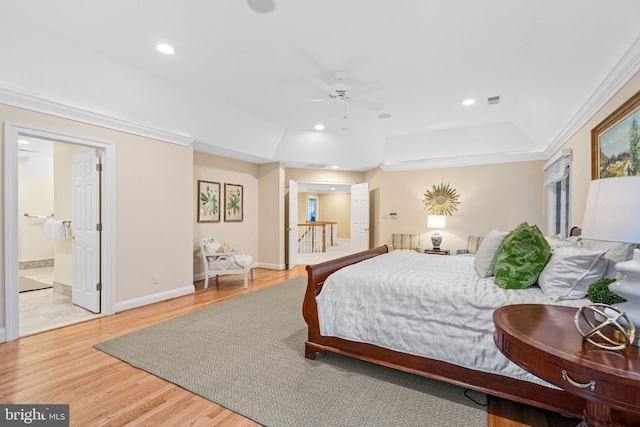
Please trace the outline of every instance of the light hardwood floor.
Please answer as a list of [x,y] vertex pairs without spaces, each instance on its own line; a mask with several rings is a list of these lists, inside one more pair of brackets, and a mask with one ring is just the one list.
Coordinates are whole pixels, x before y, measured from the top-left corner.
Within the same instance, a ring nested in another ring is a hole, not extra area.
[[[214,282],[204,291],[202,281],[196,283],[196,290],[194,294],[65,327],[0,344],[0,402],[28,404],[70,404],[71,426],[119,426],[123,425],[176,426],[256,426],[257,424],[177,386],[128,365],[93,348],[94,344],[204,307],[227,299],[254,291],[306,273],[302,265],[291,271],[280,271],[257,269],[248,290],[243,289],[242,276],[222,276],[218,285]],[[489,408],[488,427],[545,426],[575,426],[578,421],[506,401],[496,400]]]

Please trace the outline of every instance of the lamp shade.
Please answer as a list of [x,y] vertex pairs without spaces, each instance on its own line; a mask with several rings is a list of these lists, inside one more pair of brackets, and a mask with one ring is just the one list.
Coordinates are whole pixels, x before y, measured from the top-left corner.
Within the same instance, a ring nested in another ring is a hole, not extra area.
[[640,175],[631,177],[609,178],[598,179],[591,181],[587,198],[584,215],[582,231],[582,237],[591,239],[636,244],[640,243]]
[[430,228],[438,229],[442,229],[446,228],[447,218],[445,215],[428,215],[427,227]]

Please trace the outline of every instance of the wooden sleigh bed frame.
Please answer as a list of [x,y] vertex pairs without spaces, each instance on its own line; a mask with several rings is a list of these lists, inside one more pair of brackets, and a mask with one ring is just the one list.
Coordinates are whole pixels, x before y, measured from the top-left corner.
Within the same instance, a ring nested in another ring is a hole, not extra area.
[[305,343],[305,358],[315,359],[316,353],[325,354],[329,351],[400,370],[483,392],[493,396],[499,397],[578,418],[582,417],[586,403],[584,399],[560,390],[504,376],[482,372],[438,360],[412,355],[365,343],[356,342],[320,334],[316,297],[321,291],[325,281],[330,274],[341,268],[388,252],[389,248],[385,245],[379,247],[307,267],[308,282],[303,304],[303,315],[308,327],[308,339]]

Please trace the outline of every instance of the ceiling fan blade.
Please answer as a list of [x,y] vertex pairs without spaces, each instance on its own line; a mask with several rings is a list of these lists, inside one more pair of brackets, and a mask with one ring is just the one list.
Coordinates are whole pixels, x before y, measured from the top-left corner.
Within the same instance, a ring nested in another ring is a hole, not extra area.
[[383,110],[384,109],[384,105],[383,104],[368,100],[359,98],[353,98],[350,100],[350,104],[351,104],[364,108],[378,112]]
[[385,85],[381,81],[375,80],[356,87],[348,90],[348,95],[351,97],[359,96],[363,94],[383,89]]
[[322,90],[326,93],[329,94],[335,94],[335,91],[328,84],[323,81],[319,79],[312,78],[311,81]]
[[307,103],[321,102],[328,101],[331,99],[329,98],[319,98],[317,99],[311,99],[302,101],[302,102]]

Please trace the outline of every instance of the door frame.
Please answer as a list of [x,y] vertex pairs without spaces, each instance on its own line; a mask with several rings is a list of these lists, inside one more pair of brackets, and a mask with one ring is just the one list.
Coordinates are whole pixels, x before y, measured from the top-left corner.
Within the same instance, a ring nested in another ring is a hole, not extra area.
[[20,136],[27,136],[96,148],[103,150],[102,237],[102,293],[101,312],[106,315],[115,314],[115,149],[115,145],[110,142],[96,140],[60,133],[26,125],[22,125],[10,122],[4,122],[4,190],[5,194],[4,213],[4,225],[5,325],[5,341],[11,341],[19,337],[18,232],[18,164],[19,156],[18,141]]

